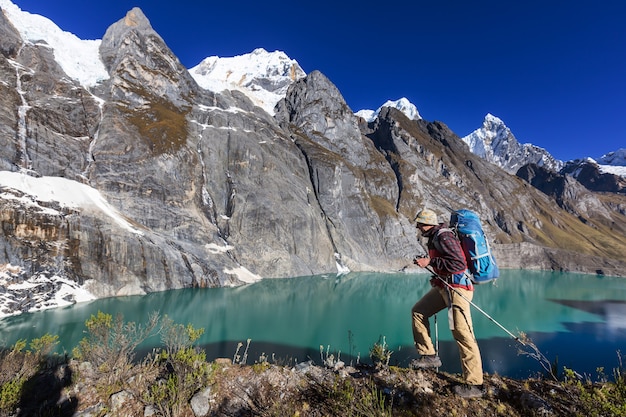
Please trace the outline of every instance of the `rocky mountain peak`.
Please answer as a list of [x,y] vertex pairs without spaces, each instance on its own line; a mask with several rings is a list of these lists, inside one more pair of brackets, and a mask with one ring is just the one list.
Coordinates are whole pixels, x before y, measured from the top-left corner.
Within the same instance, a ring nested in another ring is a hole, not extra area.
[[145,28],[143,29],[152,28],[149,21],[140,8],[135,7],[129,11],[126,15],[123,20],[126,26],[131,27],[138,29]]
[[487,114],[484,119],[482,127],[461,139],[469,146],[471,152],[486,160],[499,166],[508,172],[514,174],[520,167],[531,163],[557,171],[563,166],[562,161],[557,160],[544,149],[531,144],[521,144],[501,119],[491,114]]
[[319,71],[313,71],[308,76],[297,81],[291,85],[287,91],[285,98],[276,105],[276,119],[280,122],[291,124],[308,133],[310,138],[326,148],[345,157],[347,161],[357,166],[366,166],[369,160],[368,152],[362,138],[357,119],[334,84]]
[[125,102],[131,101],[137,106],[156,99],[167,102],[178,108],[189,106],[189,96],[196,84],[187,71],[163,40],[153,29],[148,20],[140,9],[135,7],[126,14],[126,16],[108,28],[100,44],[100,56],[112,78],[109,82],[113,99]]
[[121,19],[110,26],[105,33],[102,41],[106,41],[104,47],[105,49],[114,49],[118,47],[121,47],[129,32],[150,32],[151,36],[156,36],[160,38],[158,35],[153,29],[149,21],[140,8],[134,7]]
[[[574,178],[588,189],[594,191],[617,193],[626,194],[626,177],[623,169],[618,169],[611,173],[612,168],[621,168],[621,166],[605,165],[600,165],[590,157],[586,159],[568,161],[561,170],[560,172]],[[619,154],[615,159],[608,157],[612,161],[619,161]]]

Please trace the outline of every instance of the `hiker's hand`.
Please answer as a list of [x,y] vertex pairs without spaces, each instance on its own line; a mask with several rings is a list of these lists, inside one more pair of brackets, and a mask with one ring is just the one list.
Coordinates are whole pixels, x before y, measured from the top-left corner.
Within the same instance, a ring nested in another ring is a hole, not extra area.
[[421,257],[414,259],[414,263],[419,266],[419,267],[424,268],[429,265],[430,261],[430,258],[427,256],[423,257]]

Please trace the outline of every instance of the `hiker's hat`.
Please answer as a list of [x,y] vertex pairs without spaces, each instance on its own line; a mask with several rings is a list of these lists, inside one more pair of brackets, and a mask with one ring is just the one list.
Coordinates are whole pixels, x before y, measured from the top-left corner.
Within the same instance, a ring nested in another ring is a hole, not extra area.
[[438,221],[436,213],[434,211],[427,209],[422,209],[417,215],[415,219],[415,221],[417,225],[421,224],[426,225],[433,225],[435,226],[439,224]]

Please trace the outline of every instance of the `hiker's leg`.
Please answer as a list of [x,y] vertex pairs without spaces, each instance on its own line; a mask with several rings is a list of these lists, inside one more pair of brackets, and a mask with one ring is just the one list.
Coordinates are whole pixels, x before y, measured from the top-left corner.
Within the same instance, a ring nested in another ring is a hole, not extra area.
[[430,335],[430,331],[429,318],[436,313],[446,307],[445,301],[442,297],[440,293],[436,288],[432,288],[429,292],[424,295],[412,308],[412,327],[415,346],[419,354],[424,355],[435,355],[436,353]]
[[[479,349],[473,330],[470,307],[470,303],[466,300],[472,301],[473,292],[458,288],[450,291],[452,300],[453,310],[454,329],[452,333],[458,345],[463,373],[466,383],[472,385],[483,385],[483,372],[481,356]],[[458,293],[464,295],[462,297]]]

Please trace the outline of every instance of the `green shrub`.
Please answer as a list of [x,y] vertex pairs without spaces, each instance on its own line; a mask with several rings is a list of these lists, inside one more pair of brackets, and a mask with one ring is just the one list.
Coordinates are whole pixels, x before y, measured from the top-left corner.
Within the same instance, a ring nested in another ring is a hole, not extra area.
[[144,396],[144,401],[153,405],[162,416],[178,416],[183,414],[191,398],[196,392],[207,384],[213,368],[206,360],[206,353],[193,345],[203,335],[204,329],[196,329],[190,324],[186,325],[176,324],[168,318],[164,317],[160,332],[164,349],[155,353],[154,362],[162,366],[162,376],[152,385]]
[[590,380],[584,381],[577,377],[576,373],[570,369],[565,368],[565,379],[567,384],[573,385],[578,389],[580,399],[584,409],[581,415],[591,417],[618,417],[626,416],[626,373],[622,365],[622,357],[618,351],[620,365],[614,370],[613,374],[614,380],[610,381],[604,380],[598,383],[592,383]]
[[0,388],[0,411],[1,415],[10,414],[15,411],[19,403],[22,393],[23,388],[26,381],[24,377],[20,377],[6,382]]
[[381,336],[378,342],[374,344],[370,350],[370,356],[375,366],[388,366],[389,364],[390,358],[393,352],[388,349],[386,342],[386,338],[383,336]]
[[346,417],[384,417],[392,415],[392,407],[388,402],[384,394],[371,379],[361,381],[357,384],[354,380],[340,377],[339,375],[335,375],[334,379],[329,381],[312,379],[312,388],[315,392],[314,398],[317,398],[321,402],[313,405],[320,410],[321,415],[340,415]]
[[73,351],[73,355],[77,360],[91,363],[96,372],[97,388],[103,390],[103,396],[107,397],[112,393],[121,389],[125,381],[132,375],[133,363],[137,346],[151,336],[159,321],[159,316],[155,313],[151,314],[148,323],[144,326],[129,322],[125,323],[121,314],[114,319],[112,315],[99,311],[96,316],[92,315],[85,323],[87,330],[87,334]]

